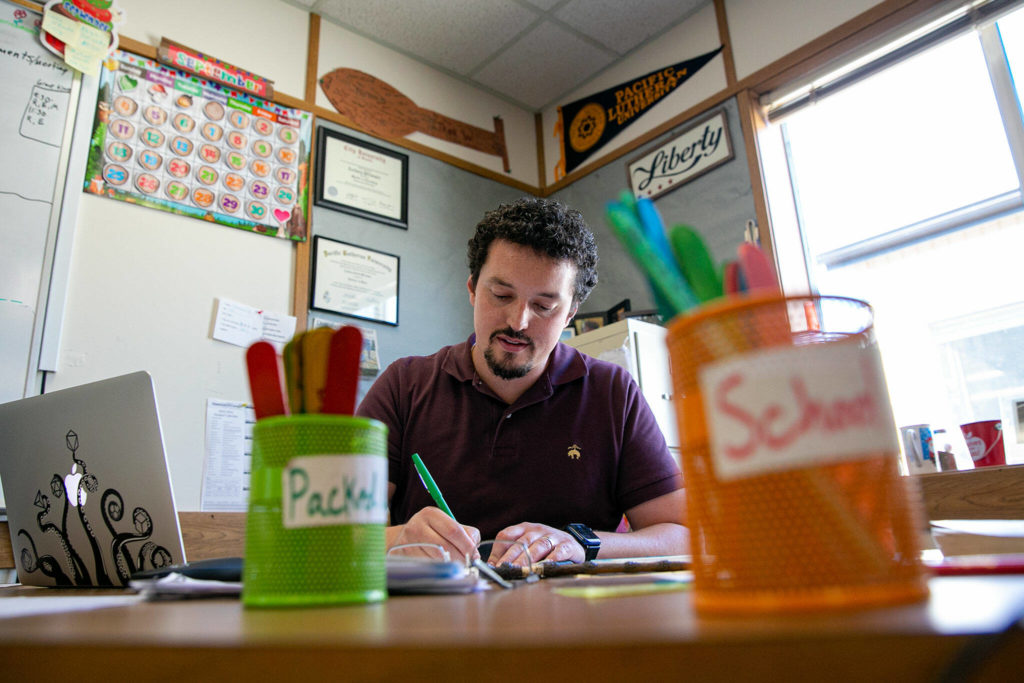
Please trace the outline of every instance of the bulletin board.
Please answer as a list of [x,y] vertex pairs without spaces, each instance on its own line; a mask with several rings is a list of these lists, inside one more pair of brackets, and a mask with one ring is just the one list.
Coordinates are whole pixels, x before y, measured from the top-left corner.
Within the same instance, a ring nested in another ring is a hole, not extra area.
[[313,114],[299,109],[289,108],[168,67],[156,61],[118,50],[104,65],[100,78],[99,96],[84,185],[87,192],[242,229],[298,241],[306,240],[309,197],[308,174]]

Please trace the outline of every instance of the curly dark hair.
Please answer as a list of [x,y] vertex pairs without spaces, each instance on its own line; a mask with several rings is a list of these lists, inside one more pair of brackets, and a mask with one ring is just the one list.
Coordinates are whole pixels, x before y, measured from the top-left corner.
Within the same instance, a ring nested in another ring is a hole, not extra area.
[[475,288],[493,240],[500,239],[529,247],[539,253],[558,260],[568,260],[576,266],[576,278],[574,290],[574,303],[578,305],[584,302],[598,282],[597,269],[598,255],[594,236],[578,210],[572,209],[557,201],[530,197],[523,197],[515,201],[487,212],[476,228],[475,234],[468,242],[468,263]]

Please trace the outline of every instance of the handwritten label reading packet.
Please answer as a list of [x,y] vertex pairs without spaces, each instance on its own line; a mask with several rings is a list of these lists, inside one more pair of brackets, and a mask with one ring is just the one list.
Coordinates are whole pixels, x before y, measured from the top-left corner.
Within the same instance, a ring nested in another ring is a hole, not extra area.
[[308,455],[291,459],[282,472],[282,503],[283,525],[286,529],[351,524],[387,523],[387,458],[377,455]]
[[896,432],[877,346],[863,346],[856,340],[752,352],[703,367],[699,376],[714,467],[719,480],[731,480],[785,470],[859,459],[879,454],[898,452]]

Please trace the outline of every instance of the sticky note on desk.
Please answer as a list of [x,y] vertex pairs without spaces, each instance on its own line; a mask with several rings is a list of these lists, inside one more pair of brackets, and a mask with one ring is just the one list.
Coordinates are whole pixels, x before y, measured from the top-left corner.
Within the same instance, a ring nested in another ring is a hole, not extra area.
[[669,580],[665,581],[658,580],[653,582],[615,585],[579,585],[555,588],[553,592],[559,596],[593,599],[642,595],[654,593],[682,591],[690,589],[692,583]]

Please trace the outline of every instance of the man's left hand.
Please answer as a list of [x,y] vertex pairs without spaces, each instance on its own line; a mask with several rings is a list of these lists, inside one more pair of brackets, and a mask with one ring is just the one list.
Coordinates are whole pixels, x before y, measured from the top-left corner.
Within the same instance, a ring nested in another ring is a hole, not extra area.
[[524,546],[528,548],[529,560],[533,562],[544,561],[559,561],[570,560],[574,562],[584,562],[585,552],[581,545],[567,532],[540,523],[521,523],[502,530],[496,537],[488,563],[495,566],[506,564],[524,566],[528,564]]

